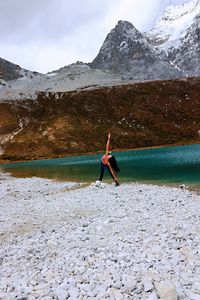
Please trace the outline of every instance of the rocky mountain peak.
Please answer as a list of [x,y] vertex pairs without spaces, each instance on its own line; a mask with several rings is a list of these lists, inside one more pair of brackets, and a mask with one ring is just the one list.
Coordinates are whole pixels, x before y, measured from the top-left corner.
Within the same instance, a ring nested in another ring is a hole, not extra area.
[[136,29],[132,23],[128,21],[120,20],[115,27],[111,32],[115,32],[119,34],[126,35],[126,34],[130,35],[131,33],[134,34],[140,34],[138,30]]
[[129,22],[120,20],[117,24],[114,29],[113,28],[107,36],[100,50],[100,52],[112,52],[112,49],[115,48],[119,50],[121,52],[127,52],[128,50],[128,46],[130,45],[131,41],[133,42],[137,39],[141,39],[143,38],[141,33]]
[[115,27],[107,36],[97,56],[90,65],[92,68],[109,71],[122,77],[122,79],[131,80],[143,80],[179,77],[180,73],[176,70],[167,62],[162,60],[158,51],[151,45],[149,43],[145,35],[138,30],[128,21],[119,21]]
[[131,22],[124,20],[119,20],[116,26],[114,27],[116,28],[120,28],[126,30],[133,30],[131,29],[135,28]]
[[21,67],[18,65],[12,63],[4,59],[0,58],[0,79],[4,80],[5,81],[13,80],[19,78],[23,76],[20,73]]

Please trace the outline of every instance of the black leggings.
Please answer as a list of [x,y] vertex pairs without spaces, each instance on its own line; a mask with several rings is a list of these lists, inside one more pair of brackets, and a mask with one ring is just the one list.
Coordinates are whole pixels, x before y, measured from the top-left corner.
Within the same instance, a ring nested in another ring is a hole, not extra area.
[[110,175],[113,179],[114,180],[115,180],[112,173],[111,172],[111,171],[108,165],[104,165],[102,161],[101,164],[100,175],[99,180],[102,181],[104,174],[105,170],[107,170]]

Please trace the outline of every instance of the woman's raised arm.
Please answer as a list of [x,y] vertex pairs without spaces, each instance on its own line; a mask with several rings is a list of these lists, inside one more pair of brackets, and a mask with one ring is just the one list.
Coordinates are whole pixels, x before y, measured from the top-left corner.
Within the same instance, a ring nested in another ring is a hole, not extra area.
[[109,131],[108,134],[108,138],[106,146],[106,154],[109,154],[110,150],[110,141],[111,135]]

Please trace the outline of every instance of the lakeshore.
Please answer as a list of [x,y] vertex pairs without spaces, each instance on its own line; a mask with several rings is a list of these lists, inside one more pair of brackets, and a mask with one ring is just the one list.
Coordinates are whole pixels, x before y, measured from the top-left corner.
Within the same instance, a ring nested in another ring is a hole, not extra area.
[[[193,145],[175,146],[149,149],[134,151],[114,152],[114,156],[116,157],[120,169],[119,178],[120,182],[138,182],[152,184],[162,184],[179,186],[183,184],[190,186],[191,189],[199,189],[200,183],[200,156],[199,158],[200,145],[194,144]],[[16,177],[27,178],[35,177],[44,178],[67,182],[71,181],[78,182],[91,182],[99,177],[99,162],[101,158],[100,154],[90,155],[75,156],[45,160],[33,161],[1,165],[0,171],[9,173]]]
[[[122,149],[124,148],[117,148],[110,150],[113,152],[120,152],[137,151],[144,150],[157,149],[169,147],[183,146],[194,145],[199,145],[200,143],[200,141],[197,139],[193,139],[186,142],[185,141],[181,141],[176,143],[166,144],[151,146],[144,147],[130,148]],[[75,154],[68,154],[68,153],[61,155],[57,156],[45,157],[39,157],[41,158],[23,160],[23,159],[16,160],[4,159],[0,159],[0,164],[7,164],[25,162],[30,162],[40,160],[45,160],[61,158],[68,157],[74,157],[88,155],[92,155],[101,154],[105,152],[105,149],[100,150],[102,151],[95,151],[97,152],[92,151],[88,152],[84,152]]]
[[134,183],[125,183],[116,188],[112,184],[104,183],[100,185],[64,182],[59,182],[38,178],[14,178],[3,174],[0,178],[0,208],[1,212],[0,229],[1,248],[0,253],[0,299],[6,300],[17,299],[42,299],[46,300],[55,299],[116,299],[153,300],[160,299],[167,300],[180,299],[195,300],[200,299],[200,247],[199,221],[200,197],[192,191],[178,188]]

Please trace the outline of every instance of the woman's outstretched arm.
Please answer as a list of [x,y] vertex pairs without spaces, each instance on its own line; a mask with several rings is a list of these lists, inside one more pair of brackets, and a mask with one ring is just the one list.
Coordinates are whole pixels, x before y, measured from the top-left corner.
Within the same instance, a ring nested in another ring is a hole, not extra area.
[[109,154],[110,150],[110,141],[111,135],[109,131],[108,134],[108,138],[106,146],[106,154]]

